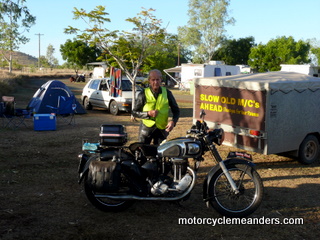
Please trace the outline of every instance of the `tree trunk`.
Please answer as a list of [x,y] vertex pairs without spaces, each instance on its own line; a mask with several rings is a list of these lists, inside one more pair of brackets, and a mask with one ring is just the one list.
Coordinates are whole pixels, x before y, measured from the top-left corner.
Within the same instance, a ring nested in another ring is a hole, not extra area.
[[9,56],[9,73],[12,73],[12,51],[10,51]]
[[[135,79],[132,83],[132,110],[131,108],[132,112],[135,105],[136,95],[136,88]],[[136,121],[136,119],[131,113],[131,121]]]

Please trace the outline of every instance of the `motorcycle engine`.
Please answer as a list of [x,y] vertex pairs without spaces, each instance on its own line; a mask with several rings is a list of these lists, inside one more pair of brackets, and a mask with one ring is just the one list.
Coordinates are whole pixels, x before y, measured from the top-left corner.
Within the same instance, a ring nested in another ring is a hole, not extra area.
[[187,172],[188,161],[187,159],[173,158],[169,160],[173,163],[173,181],[162,180],[160,180],[153,184],[151,188],[151,193],[155,196],[159,196],[164,195],[169,192],[176,192],[181,193],[185,191],[190,185],[193,179]]
[[153,185],[151,189],[151,193],[156,196],[164,195],[164,194],[168,192],[169,186],[161,181],[156,182],[154,185]]
[[185,174],[186,174],[187,169],[188,161],[187,159],[173,158],[171,160],[173,164],[174,178],[174,182],[180,181]]
[[172,187],[173,188],[177,190],[179,192],[183,192],[188,188],[191,183],[193,179],[192,178],[187,172],[188,160],[186,159],[173,158],[172,160],[174,168],[174,183]]

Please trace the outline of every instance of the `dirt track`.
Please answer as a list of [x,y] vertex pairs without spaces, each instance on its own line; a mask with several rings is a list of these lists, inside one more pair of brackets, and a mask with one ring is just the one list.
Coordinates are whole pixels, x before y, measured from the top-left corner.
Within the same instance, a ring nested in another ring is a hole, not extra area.
[[[104,213],[94,208],[87,200],[81,186],[77,182],[78,153],[81,152],[81,143],[84,138],[97,142],[100,124],[108,122],[117,122],[125,124],[131,141],[136,141],[138,122],[129,122],[129,115],[112,116],[103,110],[92,110],[88,114],[76,117],[76,125],[71,127],[59,122],[56,131],[35,132],[31,121],[27,122],[28,128],[22,127],[16,130],[0,129],[0,239],[8,240],[19,239],[203,239],[315,239],[320,236],[320,167],[319,163],[309,166],[301,165],[292,159],[272,155],[268,156],[253,154],[259,172],[264,181],[265,189],[264,201],[261,206],[249,219],[258,218],[261,224],[228,224],[212,209],[208,209],[202,201],[202,183],[206,173],[213,165],[206,160],[202,166],[200,175],[196,187],[188,201],[180,203],[156,202],[136,202],[128,211],[117,213]],[[183,115],[171,137],[184,135],[186,128],[190,127],[192,108],[183,109]],[[28,84],[28,88],[21,89],[16,93],[18,104],[25,105],[41,82],[36,83]],[[277,219],[282,223],[287,219],[296,220],[303,219],[303,224],[266,224],[269,219]],[[71,84],[64,80],[78,96],[82,85],[77,83]],[[185,225],[179,225],[179,218],[188,218],[189,222],[196,219],[195,224]],[[215,226],[210,222],[204,222],[204,219],[218,219],[220,223]],[[231,149],[221,146],[220,151],[225,155]]]

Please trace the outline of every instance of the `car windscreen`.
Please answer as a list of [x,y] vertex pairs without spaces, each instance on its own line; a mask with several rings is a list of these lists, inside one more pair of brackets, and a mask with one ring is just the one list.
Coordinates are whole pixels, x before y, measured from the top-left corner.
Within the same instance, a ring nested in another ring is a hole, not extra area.
[[122,91],[132,91],[132,83],[128,80],[122,80]]
[[[122,80],[121,83],[121,87],[122,91],[132,91],[132,83],[128,80]],[[108,80],[108,81],[109,86],[113,85],[111,84],[111,80]]]
[[[122,91],[132,91],[132,84],[130,80],[124,79],[126,80],[122,80],[121,83],[121,87]],[[142,88],[138,85],[136,85],[136,91],[141,91],[144,89]],[[111,80],[108,80],[109,87],[111,87]]]

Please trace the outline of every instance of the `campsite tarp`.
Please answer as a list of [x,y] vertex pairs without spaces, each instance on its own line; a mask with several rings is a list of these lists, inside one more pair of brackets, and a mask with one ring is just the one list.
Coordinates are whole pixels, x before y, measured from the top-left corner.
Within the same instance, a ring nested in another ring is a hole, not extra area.
[[171,76],[169,73],[181,73],[181,66],[177,66],[173,68],[165,69],[163,70],[169,77],[177,83],[181,82]]
[[[57,80],[50,80],[41,86],[36,92],[33,97],[30,101],[28,105],[28,109],[32,109],[35,113],[51,113],[53,109],[47,106],[50,106],[54,107],[58,106],[58,101],[59,97],[70,97],[74,95],[70,89],[62,82]],[[75,107],[75,113],[78,114],[82,114],[86,113],[85,109],[82,106],[75,98],[76,109]]]

